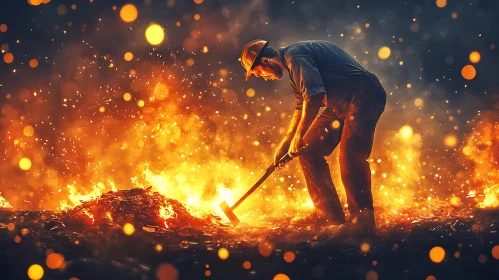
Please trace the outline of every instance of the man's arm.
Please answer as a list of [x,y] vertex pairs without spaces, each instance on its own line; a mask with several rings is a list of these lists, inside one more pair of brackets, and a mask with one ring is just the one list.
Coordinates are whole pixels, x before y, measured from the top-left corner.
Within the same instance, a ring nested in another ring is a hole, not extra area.
[[304,101],[302,113],[292,141],[290,145],[289,152],[292,157],[297,156],[303,147],[303,139],[305,135],[310,128],[318,114],[322,105],[323,98],[325,93],[320,94],[312,95]]

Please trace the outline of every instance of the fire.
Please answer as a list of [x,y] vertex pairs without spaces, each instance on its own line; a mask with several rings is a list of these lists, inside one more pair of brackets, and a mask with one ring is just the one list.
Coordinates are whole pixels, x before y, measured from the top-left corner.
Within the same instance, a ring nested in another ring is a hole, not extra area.
[[[475,121],[476,125],[467,139],[465,146],[460,150],[467,160],[472,161],[471,170],[473,170],[473,175],[467,181],[467,185],[474,189],[469,190],[470,197],[474,197],[477,202],[477,206],[481,208],[492,207],[499,207],[499,184],[498,186],[499,178],[499,132],[499,115],[495,112],[489,112],[487,113],[478,115]],[[483,195],[478,191],[475,189],[483,189]]]
[[12,208],[12,207],[8,201],[0,195],[0,209],[3,208]]

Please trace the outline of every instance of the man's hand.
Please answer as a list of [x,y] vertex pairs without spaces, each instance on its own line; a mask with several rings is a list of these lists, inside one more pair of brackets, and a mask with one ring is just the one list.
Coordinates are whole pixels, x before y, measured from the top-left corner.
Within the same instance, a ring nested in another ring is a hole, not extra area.
[[288,152],[291,157],[295,157],[299,155],[299,154],[303,148],[304,147],[303,140],[300,135],[296,134],[295,135],[292,140]]
[[290,145],[291,141],[287,139],[284,139],[279,146],[276,151],[274,155],[274,167],[275,165],[276,169],[279,169],[285,166],[285,163],[279,163],[280,159],[284,157],[288,152]]

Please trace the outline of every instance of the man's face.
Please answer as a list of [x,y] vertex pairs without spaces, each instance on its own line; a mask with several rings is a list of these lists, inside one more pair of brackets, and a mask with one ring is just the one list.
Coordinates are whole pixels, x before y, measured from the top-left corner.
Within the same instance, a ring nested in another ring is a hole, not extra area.
[[280,69],[278,65],[269,60],[265,60],[268,62],[265,64],[260,62],[258,66],[257,66],[252,69],[252,73],[257,77],[261,77],[265,80],[279,80],[283,77],[283,73],[281,69]]

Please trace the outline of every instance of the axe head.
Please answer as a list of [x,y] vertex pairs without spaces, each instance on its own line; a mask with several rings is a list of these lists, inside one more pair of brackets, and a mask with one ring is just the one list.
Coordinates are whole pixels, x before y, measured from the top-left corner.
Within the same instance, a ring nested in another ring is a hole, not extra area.
[[219,205],[219,206],[224,213],[234,226],[234,227],[238,225],[240,222],[240,221],[233,212],[232,208],[224,201]]

